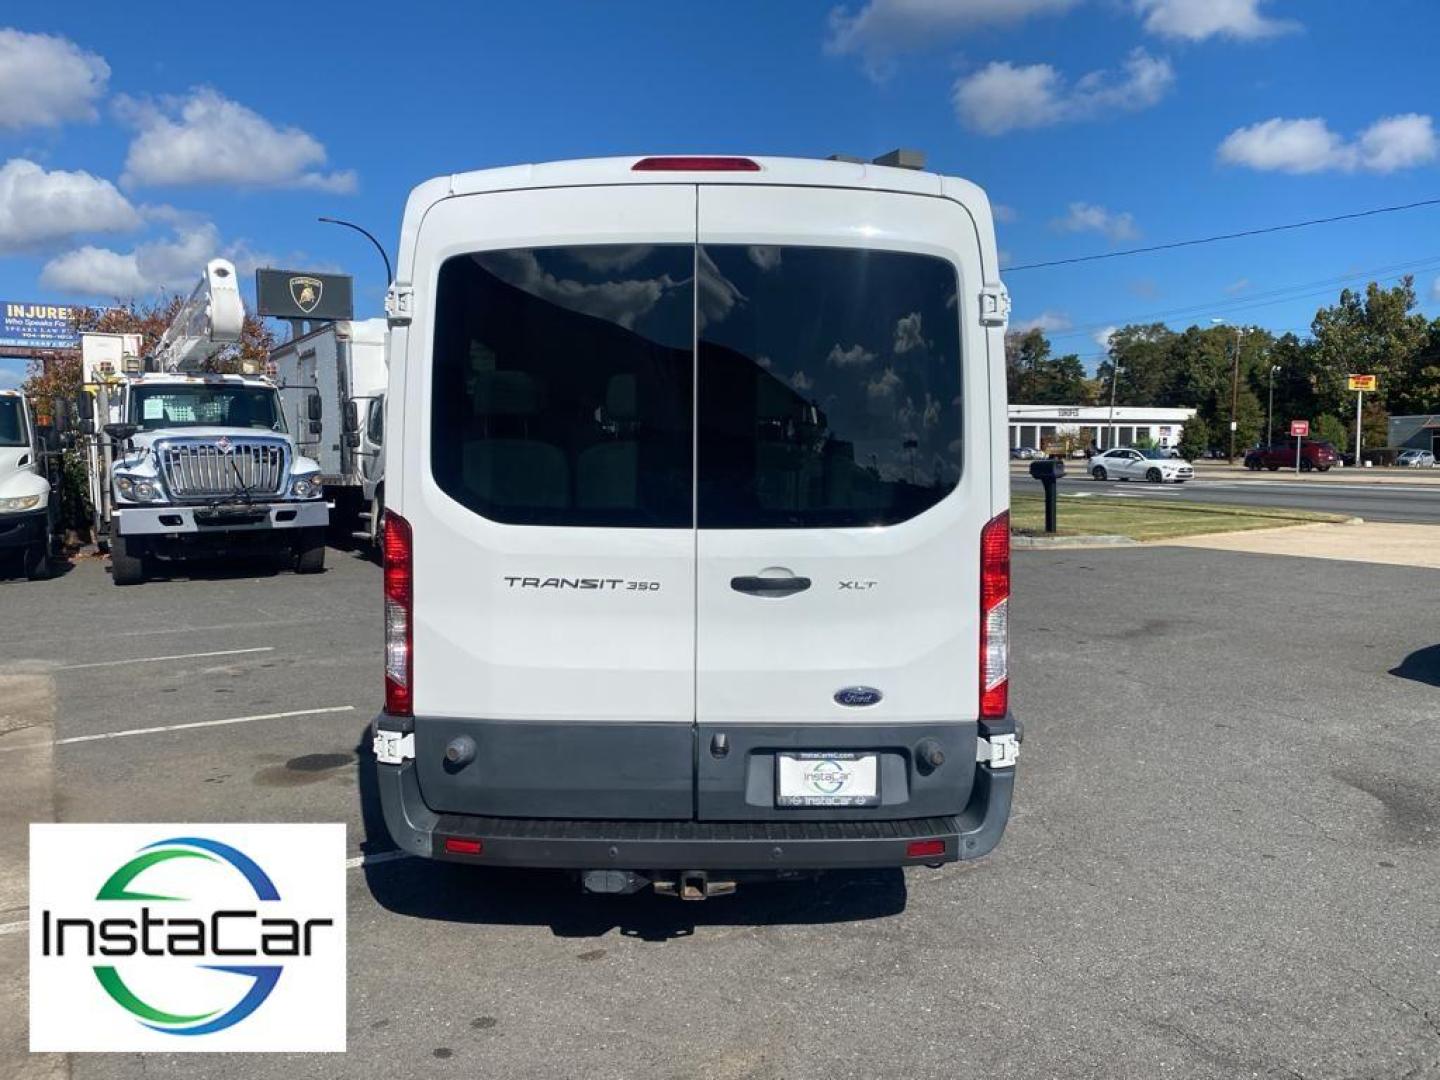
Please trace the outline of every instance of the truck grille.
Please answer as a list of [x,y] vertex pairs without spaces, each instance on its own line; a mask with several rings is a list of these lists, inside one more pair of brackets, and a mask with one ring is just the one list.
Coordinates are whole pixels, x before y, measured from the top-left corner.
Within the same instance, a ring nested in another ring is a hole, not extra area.
[[271,497],[281,492],[288,469],[288,445],[270,440],[224,438],[218,439],[175,440],[157,444],[155,450],[162,479],[169,494],[175,499],[202,499],[243,495]]

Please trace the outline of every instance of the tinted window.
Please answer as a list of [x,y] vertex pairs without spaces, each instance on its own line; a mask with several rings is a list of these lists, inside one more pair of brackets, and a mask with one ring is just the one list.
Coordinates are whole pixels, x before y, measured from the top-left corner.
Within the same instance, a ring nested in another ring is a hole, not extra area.
[[934,505],[956,486],[960,470],[960,355],[956,271],[951,263],[934,257],[853,249],[705,245],[698,256],[698,426],[699,526],[727,528],[872,525],[902,521]]
[[27,445],[22,417],[21,402],[19,397],[0,397],[0,446],[22,446]]
[[383,442],[384,398],[372,399],[369,405],[368,426],[367,437],[372,444],[380,446]]
[[692,434],[694,247],[641,245],[493,251],[451,258],[439,270],[433,364],[431,468],[438,485],[454,499],[488,518],[506,523],[593,526],[691,527],[692,519]]

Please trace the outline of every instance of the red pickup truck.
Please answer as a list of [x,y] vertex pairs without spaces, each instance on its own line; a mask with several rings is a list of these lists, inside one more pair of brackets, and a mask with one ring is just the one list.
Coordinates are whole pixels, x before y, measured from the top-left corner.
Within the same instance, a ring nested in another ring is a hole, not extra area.
[[[1254,448],[1245,455],[1244,464],[1246,468],[1255,471],[1262,469],[1277,471],[1282,468],[1294,468],[1296,464],[1296,449],[1294,441],[1283,441],[1267,446]],[[1304,440],[1301,444],[1299,466],[1301,471],[1327,471],[1342,460],[1331,442]]]

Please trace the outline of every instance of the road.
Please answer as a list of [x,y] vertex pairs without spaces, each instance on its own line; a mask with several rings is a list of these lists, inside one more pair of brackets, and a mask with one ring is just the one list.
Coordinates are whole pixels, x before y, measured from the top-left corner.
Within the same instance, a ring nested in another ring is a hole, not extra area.
[[[818,884],[757,887],[699,905],[658,898],[585,898],[540,875],[505,875],[394,857],[375,808],[364,728],[379,703],[378,570],[339,551],[322,577],[245,573],[116,589],[94,559],[51,582],[0,581],[0,676],[33,680],[33,698],[0,700],[0,752],[53,726],[53,746],[26,764],[25,782],[50,789],[61,821],[341,821],[349,833],[349,1053],[342,1055],[73,1055],[52,1074],[94,1080],[139,1078],[654,1077],[1218,1078],[1440,1076],[1440,733],[1440,650],[1433,571],[1147,547],[1098,551],[1017,553],[1014,603],[1014,704],[1027,723],[1013,823],[993,857],[947,869],[834,876]],[[12,841],[53,799],[0,800],[0,832]],[[24,925],[0,939],[0,985],[21,977]],[[19,999],[1,1011],[12,1053],[25,1016]],[[0,923],[24,918],[14,889]],[[0,1075],[21,1075],[18,1056]]]
[[[1297,479],[1266,478],[1262,479],[1207,478],[1202,475],[1182,485],[1153,485],[1141,482],[1095,482],[1077,468],[1059,484],[1062,496],[1074,497],[1101,494],[1129,497],[1296,509],[1361,517],[1368,521],[1440,524],[1440,485],[1375,484]],[[1041,495],[1042,484],[1028,476],[1012,469],[1011,478],[1012,491]]]

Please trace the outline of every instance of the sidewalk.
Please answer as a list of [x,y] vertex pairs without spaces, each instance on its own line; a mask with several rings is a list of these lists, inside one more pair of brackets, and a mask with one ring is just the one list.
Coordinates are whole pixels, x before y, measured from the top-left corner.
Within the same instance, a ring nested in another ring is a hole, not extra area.
[[1166,541],[1156,541],[1157,545],[1181,546],[1194,548],[1440,569],[1440,527],[1432,525],[1388,523],[1363,523],[1359,524],[1319,524],[1280,529],[1212,534]]
[[[1419,485],[1440,487],[1440,469],[1416,468],[1350,468],[1336,467],[1325,473],[1313,471],[1299,474],[1298,478],[1304,482],[1327,483],[1341,482],[1350,483]],[[1253,480],[1270,479],[1295,481],[1298,475],[1292,469],[1250,471],[1238,463],[1232,466],[1222,461],[1201,460],[1193,463],[1197,480]]]

